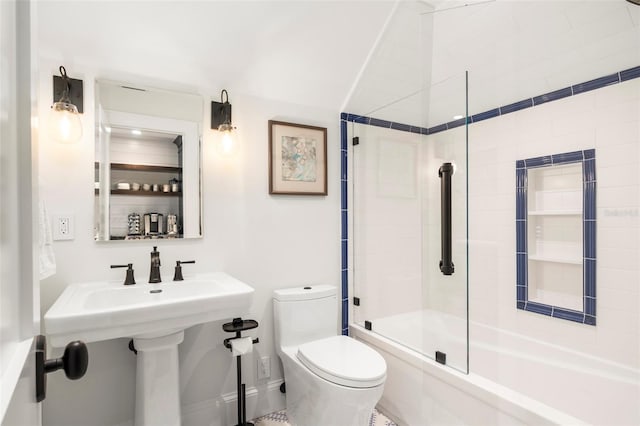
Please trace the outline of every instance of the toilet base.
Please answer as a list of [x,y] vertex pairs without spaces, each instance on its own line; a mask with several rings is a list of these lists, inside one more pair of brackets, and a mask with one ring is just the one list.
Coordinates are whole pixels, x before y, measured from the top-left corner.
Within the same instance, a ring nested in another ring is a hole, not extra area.
[[293,350],[285,351],[280,354],[283,363],[286,386],[286,400],[287,416],[291,424],[295,426],[314,426],[335,425],[368,426],[373,411],[383,392],[384,384],[369,388],[353,388],[335,384],[324,379],[313,373],[298,360]]

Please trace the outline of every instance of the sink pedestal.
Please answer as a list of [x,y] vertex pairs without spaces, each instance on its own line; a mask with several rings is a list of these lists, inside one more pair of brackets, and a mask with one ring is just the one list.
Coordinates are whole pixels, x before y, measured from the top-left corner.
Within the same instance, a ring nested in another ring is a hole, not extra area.
[[157,335],[144,335],[133,338],[134,346],[137,350],[136,383],[135,426],[175,425],[179,426],[181,421],[180,410],[180,395],[178,345],[184,340],[184,330],[169,334]]

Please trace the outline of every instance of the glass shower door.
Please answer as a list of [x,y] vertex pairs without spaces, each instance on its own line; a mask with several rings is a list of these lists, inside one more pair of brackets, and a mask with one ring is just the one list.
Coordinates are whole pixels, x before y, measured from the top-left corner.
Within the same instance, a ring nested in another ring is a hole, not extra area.
[[[394,342],[463,372],[468,372],[467,290],[467,120],[459,118],[424,127],[392,121],[384,122],[385,110],[380,108],[366,123],[349,123],[349,140],[356,136],[359,144],[350,146],[352,207],[351,216],[352,261],[354,301],[354,322]],[[413,103],[418,102],[434,113],[445,100],[455,99],[458,104],[454,111],[466,117],[466,75],[461,75],[416,94]],[[446,116],[442,113],[430,115],[435,118]]]

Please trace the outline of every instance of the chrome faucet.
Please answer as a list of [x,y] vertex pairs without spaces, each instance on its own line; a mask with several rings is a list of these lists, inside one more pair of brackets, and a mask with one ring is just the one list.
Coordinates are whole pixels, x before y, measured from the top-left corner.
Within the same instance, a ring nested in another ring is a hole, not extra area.
[[150,254],[151,256],[150,275],[149,279],[149,283],[157,283],[161,282],[160,269],[161,264],[160,259],[160,252],[157,251],[157,246],[153,246],[153,250]]

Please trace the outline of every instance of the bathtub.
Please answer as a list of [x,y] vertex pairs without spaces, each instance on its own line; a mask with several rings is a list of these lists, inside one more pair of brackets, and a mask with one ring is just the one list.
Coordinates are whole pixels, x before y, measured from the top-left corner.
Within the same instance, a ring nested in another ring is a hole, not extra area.
[[[469,374],[466,374],[466,321],[427,310],[421,310],[373,320],[373,332],[353,324],[349,327],[351,335],[378,350],[388,363],[388,375],[383,396],[379,403],[379,408],[401,425],[545,425],[549,424],[568,425],[582,424],[613,425],[640,425],[640,371],[630,367],[474,322],[469,323]],[[447,367],[421,354],[427,346],[432,347],[430,339],[453,349],[447,352]]]

